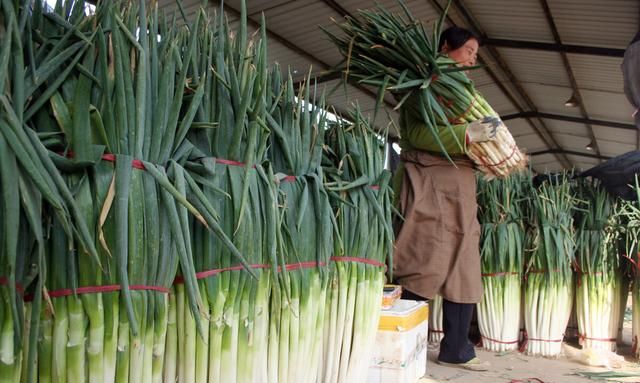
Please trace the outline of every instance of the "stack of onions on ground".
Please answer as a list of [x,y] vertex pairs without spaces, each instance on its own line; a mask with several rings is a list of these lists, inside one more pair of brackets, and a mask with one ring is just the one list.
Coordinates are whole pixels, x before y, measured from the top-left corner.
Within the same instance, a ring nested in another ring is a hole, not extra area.
[[[337,46],[344,57],[344,67],[339,68],[348,76],[365,85],[370,85],[378,88],[378,108],[387,91],[391,91],[398,100],[397,109],[406,103],[416,117],[422,119],[445,155],[450,157],[440,139],[440,129],[451,129],[455,125],[464,124],[484,117],[497,115],[481,94],[476,90],[464,71],[475,68],[460,68],[455,62],[438,52],[438,42],[446,11],[436,23],[433,36],[429,36],[421,22],[415,19],[403,3],[399,2],[405,14],[395,15],[380,5],[371,10],[360,10],[355,18],[347,17],[346,22],[338,23],[340,34],[324,30]],[[527,158],[519,149],[505,125],[501,124],[494,139],[487,142],[466,144],[458,141],[459,148],[465,151],[488,178],[505,177],[514,172],[524,170],[527,166]]]
[[[215,216],[203,215],[187,199],[188,186],[184,170],[177,162],[186,145],[185,138],[203,94],[199,87],[190,98],[183,97],[189,63],[194,55],[188,35],[180,34],[158,16],[156,7],[148,14],[145,1],[124,7],[114,2],[100,2],[94,15],[86,15],[84,2],[58,2],[53,13],[44,13],[44,3],[38,1],[33,9],[23,8],[21,16],[9,20],[23,20],[27,30],[12,35],[30,49],[29,61],[18,66],[31,68],[24,74],[24,91],[15,100],[23,100],[22,122],[11,127],[26,127],[10,135],[16,148],[26,149],[38,162],[25,167],[49,205],[42,215],[24,214],[35,223],[44,218],[45,244],[37,258],[38,268],[29,271],[38,282],[31,295],[33,316],[29,326],[33,341],[29,343],[25,379],[30,381],[36,372],[40,381],[162,381],[168,306],[168,291],[180,264],[192,312],[198,312],[198,294],[189,243],[188,218],[190,213],[212,230],[219,225]],[[49,195],[62,196],[64,207],[53,197],[49,203]],[[72,230],[67,218],[70,212],[75,226]],[[12,45],[12,57],[19,55],[19,50]],[[238,251],[227,241],[230,251],[237,255]],[[43,296],[48,304],[40,305]]]
[[478,216],[481,226],[481,255],[482,279],[484,287],[484,293],[481,301],[478,305],[478,319],[483,347],[489,350],[500,352],[518,349],[521,314],[521,286],[524,251],[524,222],[523,201],[526,196],[526,184],[524,179],[528,174],[524,176],[513,175],[505,179],[489,181],[478,178],[478,198],[479,212]]
[[[53,310],[51,302],[46,295],[47,269],[45,254],[48,232],[42,223],[56,219],[66,235],[78,244],[78,249],[97,262],[97,252],[84,215],[75,203],[72,190],[68,187],[42,143],[56,137],[58,133],[36,134],[37,123],[33,117],[44,107],[48,107],[52,93],[57,89],[48,84],[62,84],[91,42],[68,33],[62,39],[59,24],[45,22],[43,15],[43,4],[36,2],[32,7],[8,1],[0,3],[0,48],[0,204],[0,378],[14,381],[37,379],[37,355],[41,312],[47,312],[49,317]],[[34,298],[24,305],[23,298],[25,291]],[[39,29],[37,42],[31,41],[35,27]],[[45,117],[42,124],[51,123],[50,117]],[[34,54],[40,59],[33,62]],[[56,39],[48,39],[55,33]],[[75,63],[66,68],[68,62]]]
[[250,41],[247,36],[246,9],[243,2],[238,32],[232,34],[222,12],[210,19],[201,10],[200,23],[191,27],[193,51],[202,53],[191,63],[189,71],[190,84],[186,91],[192,98],[202,88],[202,101],[195,110],[197,118],[187,136],[190,146],[189,161],[186,165],[190,184],[202,198],[193,202],[210,216],[220,215],[220,230],[243,255],[238,257],[221,241],[196,220],[190,220],[191,243],[202,306],[197,316],[193,316],[184,278],[177,278],[171,296],[171,317],[165,361],[164,381],[199,382],[242,382],[267,381],[267,344],[269,320],[269,291],[275,266],[275,184],[262,165],[265,158],[268,132],[263,125],[266,118],[265,104],[268,80],[266,41],[263,31]]
[[618,217],[621,233],[621,249],[631,262],[633,270],[632,272],[633,280],[631,289],[632,301],[632,337],[633,341],[632,352],[636,358],[640,358],[640,346],[638,340],[640,337],[640,271],[638,266],[640,261],[640,181],[637,176],[633,186],[636,198],[630,201],[621,201],[618,211]]
[[391,202],[390,172],[384,169],[384,141],[373,131],[370,123],[356,107],[347,120],[334,123],[327,132],[323,167],[338,229],[329,275],[324,334],[324,347],[317,382],[365,382],[375,338],[381,305],[386,260],[391,261],[393,234],[391,226],[392,207]]
[[317,96],[308,79],[297,91],[290,75],[285,82],[280,79],[280,69],[276,66],[272,73],[268,87],[266,125],[271,132],[268,155],[277,183],[277,223],[275,227],[277,238],[277,264],[281,269],[272,285],[268,342],[268,377],[270,382],[314,382],[324,370],[319,368],[323,349],[323,330],[326,323],[326,296],[329,273],[328,266],[333,248],[333,228],[331,207],[328,195],[323,184],[321,164],[327,118],[323,96]]
[[615,213],[617,202],[616,198],[612,196],[595,180],[580,179],[576,186],[578,202],[575,218],[576,223],[576,314],[578,323],[580,344],[585,348],[590,348],[616,351],[621,305],[626,305],[626,301],[622,302],[623,277],[618,252],[618,227]]
[[527,257],[525,261],[525,283],[524,318],[526,334],[526,350],[527,354],[553,357],[559,355],[562,348],[563,336],[570,314],[574,290],[572,263],[574,259],[575,243],[575,231],[573,225],[573,212],[575,208],[575,199],[570,182],[570,175],[566,172],[553,175],[544,176],[540,185],[530,187],[530,203],[528,217],[531,225],[526,234],[526,247]]

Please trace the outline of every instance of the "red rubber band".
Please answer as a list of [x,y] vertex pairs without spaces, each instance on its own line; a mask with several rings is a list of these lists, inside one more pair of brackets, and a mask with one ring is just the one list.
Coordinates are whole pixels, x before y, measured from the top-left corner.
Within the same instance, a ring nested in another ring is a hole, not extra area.
[[373,190],[379,190],[380,188],[380,186],[378,185],[373,185],[369,187]]
[[515,275],[519,275],[519,273],[517,272],[498,272],[494,273],[484,273],[480,275],[483,277],[490,277],[496,276]]
[[582,334],[578,334],[579,339],[582,340],[588,340],[606,342],[613,343],[617,342],[617,338],[597,338],[587,337],[586,335]]
[[[121,291],[121,286],[119,285],[106,285],[102,286],[86,286],[75,289],[75,295]],[[128,290],[137,291],[155,291],[163,293],[168,293],[171,291],[167,288],[160,286],[136,285],[130,285]],[[51,298],[56,298],[74,295],[74,289],[60,289],[48,292],[48,296]],[[28,295],[23,299],[28,302],[33,300],[33,295]]]
[[334,256],[330,258],[330,260],[338,262],[350,262],[361,263],[375,266],[379,267],[383,267],[387,268],[385,264],[378,261],[373,260],[364,258],[351,257],[339,256]]
[[246,165],[245,163],[231,160],[219,158],[217,158],[216,157],[215,162],[221,164],[234,166],[245,167]]
[[564,340],[562,339],[556,339],[550,340],[546,339],[530,338],[526,338],[526,341],[532,341],[545,342],[549,342],[554,343],[561,342]]
[[[229,267],[207,270],[196,273],[196,279],[202,279],[219,274],[223,272],[232,271],[239,271],[244,269],[244,266],[239,265]],[[379,267],[386,267],[386,265],[377,261],[363,258],[349,257],[331,257],[330,260],[338,262],[353,262],[367,264]],[[286,271],[292,271],[301,269],[312,268],[320,266],[327,266],[324,262],[309,261],[305,262],[286,264],[284,267]],[[251,269],[269,269],[273,266],[266,264],[252,264],[248,266]],[[174,284],[180,284],[184,283],[184,276],[177,276],[174,280]],[[280,266],[276,266],[277,272],[282,272],[282,267]]]
[[290,176],[286,176],[279,181],[281,182],[295,182],[297,178],[296,176],[288,175]]
[[[9,284],[9,281],[7,277],[0,277],[0,286],[4,286]],[[21,284],[16,282],[15,286],[16,290],[17,291],[22,294],[23,292],[24,294],[24,289]]]
[[519,340],[511,341],[503,341],[497,340],[487,337],[483,335],[481,335],[481,338],[491,341],[501,344],[515,344],[519,343]]
[[488,163],[484,165],[491,167],[496,167],[501,165],[513,157],[517,148],[518,147],[514,144],[512,147],[512,151],[510,155],[498,163],[496,164],[494,164]]
[[441,330],[429,329],[428,330],[429,332],[438,333],[443,333],[445,332]]
[[461,114],[458,116],[454,118],[450,118],[448,119],[450,123],[461,123],[465,122],[464,118],[471,110],[475,103],[477,99],[477,93],[476,93],[470,103],[466,110]]
[[[144,170],[146,169],[143,163],[143,161],[135,159],[133,159],[131,164],[133,168]],[[115,162],[116,160],[116,155],[107,153],[102,156],[103,160],[111,162]]]

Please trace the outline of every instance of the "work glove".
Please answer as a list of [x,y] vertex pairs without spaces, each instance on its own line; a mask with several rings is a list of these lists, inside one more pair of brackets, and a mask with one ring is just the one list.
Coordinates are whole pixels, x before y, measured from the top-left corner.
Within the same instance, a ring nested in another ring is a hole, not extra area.
[[478,120],[474,121],[469,124],[466,131],[468,143],[488,141],[494,138],[496,134],[498,128],[502,122],[499,117],[495,116],[488,116]]

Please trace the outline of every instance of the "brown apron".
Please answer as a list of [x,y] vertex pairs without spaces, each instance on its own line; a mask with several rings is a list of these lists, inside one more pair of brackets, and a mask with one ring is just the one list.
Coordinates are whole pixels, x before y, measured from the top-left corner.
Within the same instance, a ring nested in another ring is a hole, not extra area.
[[476,181],[471,162],[467,160],[455,160],[457,169],[446,158],[438,157],[422,151],[402,152],[404,166],[399,194],[399,209],[404,218],[397,233],[394,255],[394,276],[399,284],[411,292],[427,298],[433,298],[437,293],[453,303],[475,303],[479,302],[483,292],[481,277],[479,248],[480,226],[477,220]]

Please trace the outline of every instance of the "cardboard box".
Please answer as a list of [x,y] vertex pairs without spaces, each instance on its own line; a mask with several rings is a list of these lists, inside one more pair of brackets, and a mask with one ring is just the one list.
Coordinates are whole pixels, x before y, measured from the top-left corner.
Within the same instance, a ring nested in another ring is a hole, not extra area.
[[368,373],[367,383],[414,383],[426,373],[428,330],[428,306],[426,302],[422,302],[406,300],[398,300],[390,310],[382,310],[372,358]]

